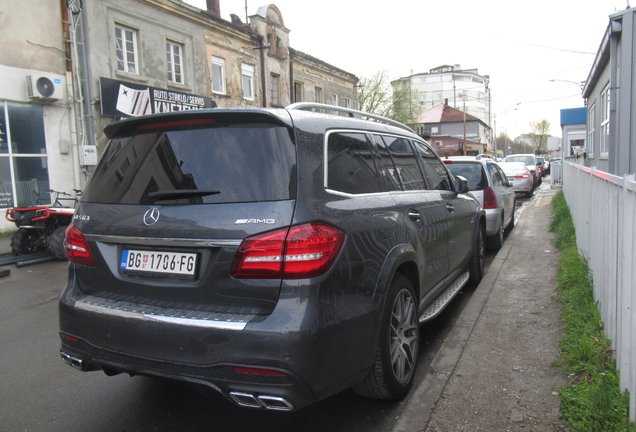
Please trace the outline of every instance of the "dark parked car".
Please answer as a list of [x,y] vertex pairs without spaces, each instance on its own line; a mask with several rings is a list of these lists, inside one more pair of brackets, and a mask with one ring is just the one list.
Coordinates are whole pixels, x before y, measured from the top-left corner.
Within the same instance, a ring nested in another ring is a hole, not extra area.
[[[61,355],[68,364],[83,371],[101,370],[108,375],[123,373],[169,378],[193,384],[208,392],[218,392],[241,406],[287,411],[295,410],[351,387],[362,396],[391,400],[405,396],[412,384],[418,357],[420,324],[436,316],[465,283],[478,283],[483,273],[485,213],[468,191],[467,180],[453,177],[426,142],[402,124],[349,110],[317,104],[297,104],[284,109],[216,109],[159,114],[119,121],[104,128],[110,140],[81,199],[66,238],[70,262],[68,283],[59,302]],[[339,110],[348,116],[319,113],[311,110]]]

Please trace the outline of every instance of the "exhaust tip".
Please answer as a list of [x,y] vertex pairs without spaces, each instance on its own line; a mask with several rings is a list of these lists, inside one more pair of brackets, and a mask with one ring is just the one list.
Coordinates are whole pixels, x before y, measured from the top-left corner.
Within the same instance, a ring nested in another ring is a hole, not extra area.
[[254,408],[264,408],[268,410],[283,411],[293,411],[293,405],[285,399],[280,397],[264,395],[256,396],[247,393],[239,392],[230,392],[229,394],[232,400],[240,406]]
[[250,394],[238,392],[230,392],[229,394],[233,401],[239,405],[244,407],[261,408],[262,406],[254,396]]
[[285,411],[291,411],[293,408],[292,404],[283,398],[279,397],[260,395],[262,396],[258,396],[258,400],[265,408],[270,410]]
[[83,370],[83,360],[79,358],[72,356],[69,354],[62,352],[60,352],[62,358],[65,362],[67,364],[70,366],[79,370]]

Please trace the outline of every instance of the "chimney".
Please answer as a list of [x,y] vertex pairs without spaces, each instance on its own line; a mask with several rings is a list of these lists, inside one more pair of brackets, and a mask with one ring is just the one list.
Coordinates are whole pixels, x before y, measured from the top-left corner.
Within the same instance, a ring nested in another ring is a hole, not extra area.
[[207,10],[215,16],[220,18],[220,0],[206,0],[207,6]]

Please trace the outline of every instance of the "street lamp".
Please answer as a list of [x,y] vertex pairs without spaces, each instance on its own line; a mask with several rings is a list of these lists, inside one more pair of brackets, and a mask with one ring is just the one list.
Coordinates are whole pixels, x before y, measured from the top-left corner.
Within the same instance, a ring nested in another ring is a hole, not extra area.
[[[508,111],[513,110],[517,110],[518,105],[522,104],[520,102],[506,108],[498,114],[494,114],[494,119],[495,117],[494,124],[494,133],[495,137],[494,138],[494,146],[495,158],[497,158],[497,145],[496,124],[496,120],[497,116],[503,114],[505,115]],[[505,142],[504,145],[503,153],[504,157],[506,156],[509,151],[507,142]],[[507,138],[506,124],[504,128],[505,133]]]
[[576,85],[581,89],[579,90],[583,91],[585,85],[585,81],[579,82],[581,83],[577,82],[568,80],[554,79],[550,79],[549,82],[555,82],[559,81],[562,82],[566,82],[571,83]]

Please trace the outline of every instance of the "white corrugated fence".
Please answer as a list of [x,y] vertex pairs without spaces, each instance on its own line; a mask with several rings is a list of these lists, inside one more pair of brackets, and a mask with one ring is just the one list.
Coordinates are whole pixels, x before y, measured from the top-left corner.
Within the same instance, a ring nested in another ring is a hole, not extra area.
[[630,391],[630,420],[636,421],[636,314],[636,297],[633,293],[636,283],[635,279],[636,271],[636,180],[634,175],[620,177],[590,168],[567,162],[563,164],[563,190],[572,215],[576,231],[577,242],[581,255],[587,258],[592,274],[595,296],[598,302],[607,337],[612,340],[612,346],[616,353],[617,365],[620,371],[620,384],[622,389]]

